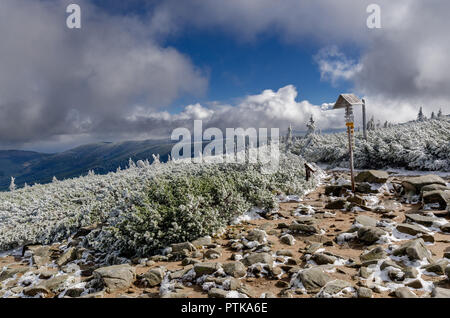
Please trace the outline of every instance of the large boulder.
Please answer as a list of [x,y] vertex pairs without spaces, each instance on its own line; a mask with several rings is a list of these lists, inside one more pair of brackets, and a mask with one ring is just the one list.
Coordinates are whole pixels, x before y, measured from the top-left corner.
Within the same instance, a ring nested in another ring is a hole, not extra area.
[[7,267],[3,269],[0,273],[0,282],[5,281],[3,280],[9,279],[13,277],[18,274],[23,274],[31,269],[27,266],[21,266],[19,267]]
[[244,277],[246,274],[246,269],[244,265],[239,261],[235,261],[235,262],[224,263],[223,266],[225,273],[233,277],[237,278]]
[[358,215],[355,219],[356,223],[358,223],[364,226],[376,227],[378,222],[379,221],[375,219],[366,215]]
[[153,268],[148,271],[144,274],[142,275],[141,280],[145,287],[152,287],[160,285],[164,277],[165,273],[165,269],[160,267],[156,267],[158,268]]
[[428,272],[430,272],[439,275],[445,275],[446,268],[449,263],[449,261],[445,259],[441,259],[437,261],[428,265],[424,266],[424,269]]
[[319,233],[319,231],[317,227],[313,225],[301,224],[296,223],[292,223],[289,227],[289,231],[290,230],[294,232],[298,232],[308,234],[315,234]]
[[450,190],[434,190],[436,191],[431,191],[423,192],[422,199],[423,197],[423,202],[426,204],[438,203],[440,207],[440,209],[445,210],[450,203]]
[[435,185],[433,184],[439,185],[446,186],[446,184],[444,180],[440,177],[436,175],[424,175],[426,176],[412,177],[406,178],[402,183],[403,187],[404,187],[406,192],[412,192],[416,194],[420,194],[423,187],[429,185]]
[[323,287],[318,295],[318,297],[332,297],[340,292],[344,289],[353,286],[349,282],[342,280],[337,279],[329,282]]
[[320,268],[316,267],[311,268],[303,270],[299,275],[298,277],[302,283],[305,288],[309,291],[317,290],[321,288],[327,284],[328,282],[332,280],[333,279]]
[[396,230],[402,233],[403,233],[414,236],[420,234],[425,235],[429,233],[418,225],[403,223],[405,224],[399,224],[396,226]]
[[385,183],[387,180],[389,176],[387,172],[383,171],[375,170],[366,170],[368,171],[363,171],[358,174],[355,178],[355,181],[358,182],[379,183]]
[[264,243],[266,240],[266,232],[263,230],[257,229],[253,229],[247,233],[246,238],[249,241],[256,241],[260,243]]
[[273,265],[273,260],[272,256],[268,253],[251,253],[243,259],[243,263],[247,266],[251,266],[251,265],[259,263],[262,264],[267,264],[271,266]]
[[405,215],[407,223],[408,222],[412,222],[420,224],[424,226],[429,227],[433,225],[433,223],[437,221],[438,219],[435,217],[426,216],[418,214],[407,214]]
[[421,238],[409,241],[402,245],[398,248],[393,251],[393,255],[396,256],[401,256],[406,255],[412,260],[420,260],[427,259],[431,262],[431,252],[426,248],[424,240]]
[[321,253],[317,253],[317,254],[312,255],[311,259],[319,265],[333,264],[337,259],[336,257],[329,255]]
[[196,274],[197,278],[198,277],[205,275],[210,275],[212,274],[221,268],[221,264],[219,263],[198,263],[194,264],[194,270]]
[[136,274],[134,268],[127,264],[120,265],[115,265],[106,267],[102,267],[97,269],[93,271],[93,275],[95,280],[100,283],[101,286],[106,287],[107,291],[111,292],[117,290],[125,289],[131,286],[135,278]]
[[432,292],[432,298],[450,298],[450,289],[443,288],[439,287],[435,287],[433,291]]
[[30,250],[32,254],[32,260],[33,264],[37,265],[38,267],[51,263],[52,261],[51,257],[52,255],[51,247],[49,246],[30,246],[29,245],[28,250]]
[[367,244],[372,244],[376,242],[383,236],[387,233],[386,232],[380,228],[368,226],[364,226],[364,227],[359,228],[357,232],[357,236],[359,240]]
[[69,262],[74,261],[77,257],[77,249],[74,247],[72,247],[68,249],[56,260],[56,264],[61,267],[69,263]]
[[400,287],[395,291],[395,295],[399,298],[418,298],[418,296],[414,293],[407,287]]
[[368,252],[361,255],[360,256],[360,260],[364,262],[365,261],[370,261],[383,259],[387,257],[387,253],[386,252],[382,247],[379,246],[374,248]]
[[172,253],[176,254],[183,253],[186,251],[191,252],[196,250],[195,246],[189,242],[185,242],[181,243],[171,244],[172,252]]

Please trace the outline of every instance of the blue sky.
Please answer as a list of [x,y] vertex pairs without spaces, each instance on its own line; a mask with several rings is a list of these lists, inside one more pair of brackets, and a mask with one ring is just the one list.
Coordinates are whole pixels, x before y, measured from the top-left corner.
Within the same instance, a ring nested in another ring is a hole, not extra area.
[[256,41],[248,42],[237,41],[230,36],[221,32],[211,32],[189,31],[167,41],[166,44],[173,47],[190,57],[194,64],[207,72],[209,76],[209,87],[206,95],[202,99],[194,98],[187,98],[176,101],[181,105],[196,102],[219,101],[233,104],[233,99],[248,95],[258,94],[265,89],[277,89],[290,84],[296,86],[299,91],[299,98],[308,100],[319,105],[325,102],[333,102],[336,98],[340,91],[349,89],[349,83],[340,83],[334,86],[327,81],[321,80],[319,69],[313,57],[317,51],[316,46],[298,45],[282,43],[276,37],[262,37]]
[[[278,36],[270,34],[263,34],[249,41],[243,41],[232,35],[218,28],[211,30],[201,30],[197,28],[187,28],[174,35],[168,37],[163,41],[163,45],[173,47],[190,58],[195,65],[207,73],[209,81],[208,90],[204,96],[183,96],[172,103],[171,112],[179,111],[188,104],[200,102],[205,103],[216,101],[224,103],[233,103],[237,99],[247,95],[259,94],[262,90],[271,89],[275,90],[290,84],[295,86],[298,90],[300,99],[305,99],[317,105],[327,102],[332,102],[337,98],[338,94],[351,89],[352,84],[345,81],[332,84],[328,81],[321,80],[320,72],[314,58],[319,48],[314,42],[290,43],[281,40]],[[140,0],[122,1],[116,1],[94,0],[94,4],[115,15],[132,15],[144,20],[160,1],[144,1]],[[356,49],[349,49],[347,55],[355,55]]]

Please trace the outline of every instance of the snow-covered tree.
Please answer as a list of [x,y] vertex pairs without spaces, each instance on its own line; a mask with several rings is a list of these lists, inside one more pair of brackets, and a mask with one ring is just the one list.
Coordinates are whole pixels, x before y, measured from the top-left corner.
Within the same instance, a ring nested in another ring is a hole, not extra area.
[[316,126],[315,127],[315,122],[312,115],[311,116],[308,123],[306,124],[307,128],[307,133],[306,135],[308,136],[314,134],[315,134]]
[[14,191],[16,189],[15,178],[13,177],[11,177],[11,180],[9,188],[10,191]]
[[437,116],[438,118],[442,118],[443,114],[442,113],[442,109],[439,109],[438,115]]
[[431,117],[429,118],[434,119],[436,118],[434,111],[431,113]]
[[423,113],[422,107],[420,107],[419,112],[417,118],[418,121],[422,121],[426,120],[426,118],[424,114]]

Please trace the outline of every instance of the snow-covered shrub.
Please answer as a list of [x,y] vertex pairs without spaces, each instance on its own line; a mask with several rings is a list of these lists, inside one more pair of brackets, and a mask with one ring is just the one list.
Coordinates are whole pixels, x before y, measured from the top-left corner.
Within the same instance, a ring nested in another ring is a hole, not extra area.
[[[380,169],[388,167],[397,168],[404,168],[412,170],[450,171],[450,120],[447,116],[439,119],[428,120],[423,122],[410,122],[389,127],[368,131],[368,141],[363,140],[362,132],[355,133],[355,140],[354,159],[356,168],[376,168]],[[332,167],[348,167],[348,140],[347,133],[338,133],[325,135],[312,135],[307,138],[297,139],[292,148],[292,152],[301,155],[308,161],[328,164]]]
[[244,213],[253,206],[268,209],[275,208],[277,204],[275,198],[278,190],[288,194],[302,194],[314,186],[314,179],[308,182],[304,181],[304,159],[291,153],[286,154],[282,153],[280,157],[279,169],[272,174],[262,174],[262,164],[228,164],[210,163],[196,164],[188,162],[177,163],[173,162],[144,165],[130,164],[129,168],[103,175],[90,174],[82,177],[0,193],[0,250],[6,250],[32,243],[45,244],[64,239],[81,227],[97,223],[102,225],[87,236],[86,245],[107,253],[120,252],[127,254],[147,254],[168,244],[189,240],[208,234],[212,234],[226,224],[233,218]]

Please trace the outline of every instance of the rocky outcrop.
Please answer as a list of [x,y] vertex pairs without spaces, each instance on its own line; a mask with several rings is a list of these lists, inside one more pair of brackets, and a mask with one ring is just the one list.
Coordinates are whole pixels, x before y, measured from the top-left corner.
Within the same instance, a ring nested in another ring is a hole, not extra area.
[[379,183],[385,183],[387,180],[389,176],[387,172],[378,170],[366,170],[368,171],[363,171],[358,174],[355,178],[355,181],[358,182]]
[[131,286],[131,285],[135,279],[135,268],[127,264],[123,265],[115,265],[96,269],[93,273],[94,278],[101,286],[106,287],[107,291],[112,292],[118,290],[125,289]]

